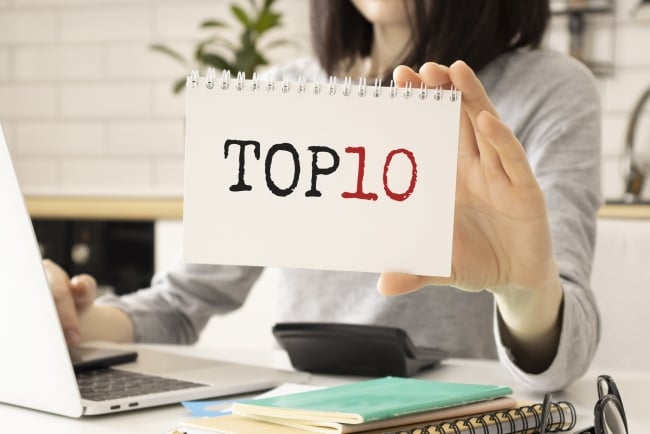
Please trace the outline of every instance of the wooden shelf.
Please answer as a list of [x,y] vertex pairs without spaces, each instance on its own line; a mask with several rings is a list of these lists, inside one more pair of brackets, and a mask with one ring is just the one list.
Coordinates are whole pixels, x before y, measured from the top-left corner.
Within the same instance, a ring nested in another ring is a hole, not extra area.
[[604,218],[638,219],[650,219],[650,203],[644,203],[640,204],[606,204],[599,210],[599,217]]
[[183,205],[182,198],[176,197],[166,197],[162,198],[152,197],[67,197],[44,196],[40,197],[26,197],[28,211],[33,218],[89,219],[116,220],[143,220],[182,219],[182,209]]
[[564,15],[574,13],[597,14],[606,14],[613,13],[614,7],[611,0],[553,0],[550,5],[552,14],[557,15]]
[[[152,220],[169,219],[182,220],[183,205],[182,198],[178,197],[72,197],[38,196],[26,198],[28,209],[32,217],[37,218],[97,219],[110,220]],[[599,217],[603,218],[644,219],[650,219],[650,202],[640,204],[606,204],[599,210]]]

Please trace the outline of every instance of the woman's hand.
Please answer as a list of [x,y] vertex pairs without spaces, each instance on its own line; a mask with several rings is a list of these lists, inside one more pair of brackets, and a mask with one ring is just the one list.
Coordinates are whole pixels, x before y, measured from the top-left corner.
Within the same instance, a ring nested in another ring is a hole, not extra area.
[[97,287],[95,279],[91,276],[86,274],[78,275],[71,278],[56,264],[48,259],[43,261],[46,274],[53,296],[66,341],[69,347],[74,347],[87,340],[101,340],[121,342],[132,342],[134,338],[134,327],[130,319],[124,312],[117,308],[109,305],[98,305],[94,303],[96,297]]
[[465,63],[458,61],[448,68],[434,63],[425,63],[418,73],[403,65],[394,70],[394,77],[399,86],[409,81],[417,88],[422,82],[429,87],[453,85],[462,92],[454,234],[451,277],[420,276],[397,273],[383,273],[378,284],[379,291],[388,295],[404,294],[429,285],[448,285],[469,291],[488,289],[494,293],[504,322],[514,341],[528,348],[529,343],[537,348],[546,342],[545,350],[556,348],[562,291],[553,251],[544,195],[533,173],[522,145],[507,126],[499,120],[498,115],[478,78]]
[[64,271],[56,264],[49,260],[44,260],[43,263],[47,278],[49,282],[62,327],[68,346],[73,347],[79,344],[81,339],[80,320],[80,316],[92,306],[96,295],[96,283],[94,278],[88,275],[79,275],[70,279],[65,271]]

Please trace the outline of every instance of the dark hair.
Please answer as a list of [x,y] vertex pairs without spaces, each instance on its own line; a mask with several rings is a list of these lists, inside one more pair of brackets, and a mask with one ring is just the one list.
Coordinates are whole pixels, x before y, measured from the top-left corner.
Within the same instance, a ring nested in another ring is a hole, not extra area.
[[[550,16],[549,0],[414,0],[415,8],[410,19],[414,43],[399,62],[417,68],[427,60],[447,65],[462,59],[475,70],[479,70],[502,53],[521,47],[537,48],[540,44]],[[373,26],[361,15],[350,0],[311,0],[310,9],[313,48],[324,70],[330,74],[335,74],[339,68],[348,66],[358,57],[364,57],[370,54],[373,37]]]

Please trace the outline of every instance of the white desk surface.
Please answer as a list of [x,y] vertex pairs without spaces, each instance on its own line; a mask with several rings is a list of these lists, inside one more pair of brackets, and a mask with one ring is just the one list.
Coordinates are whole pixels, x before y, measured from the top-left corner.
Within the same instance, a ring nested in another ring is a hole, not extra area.
[[[73,419],[0,404],[0,433],[17,432],[59,434],[112,434],[117,433],[164,434],[175,428],[178,422],[191,418],[191,414],[180,404],[158,408],[101,416]],[[497,361],[451,359],[424,374],[420,377],[434,380],[502,384],[511,386],[517,399],[539,401],[542,397],[516,382]],[[614,377],[620,390],[626,409],[630,433],[650,433],[650,405],[646,393],[650,388],[650,369],[636,372],[627,370],[605,372]],[[290,367],[286,356],[283,352],[262,353],[191,347],[167,347],[155,346],[164,350],[177,351],[209,358],[217,357],[283,368]],[[595,378],[600,372],[590,372],[565,391],[553,395],[554,400],[568,400],[575,404],[579,417],[578,428],[593,424],[593,407],[596,397]],[[310,380],[311,384],[332,385],[345,382],[345,377],[314,376]]]

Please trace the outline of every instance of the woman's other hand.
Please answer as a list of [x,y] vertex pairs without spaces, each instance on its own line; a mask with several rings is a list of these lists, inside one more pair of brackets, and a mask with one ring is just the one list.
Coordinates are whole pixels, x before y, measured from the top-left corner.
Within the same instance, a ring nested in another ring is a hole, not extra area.
[[92,305],[96,296],[96,281],[92,276],[85,274],[76,276],[70,279],[67,273],[52,261],[46,259],[43,262],[47,278],[49,282],[61,324],[68,346],[73,347],[79,344],[81,340],[80,316],[89,309]]
[[449,67],[427,62],[418,73],[403,65],[395,69],[394,77],[399,86],[411,81],[413,87],[419,87],[422,82],[429,87],[452,85],[462,92],[454,234],[451,275],[447,277],[423,276],[398,273],[383,273],[378,283],[378,290],[387,295],[398,295],[417,290],[429,285],[450,285],[466,291],[490,290],[495,295],[501,317],[516,346],[520,344],[525,353],[534,346],[532,353],[553,355],[559,333],[559,314],[562,298],[562,289],[554,254],[544,195],[529,164],[524,148],[512,131],[501,121],[484,88],[474,73],[464,62],[458,61]]

